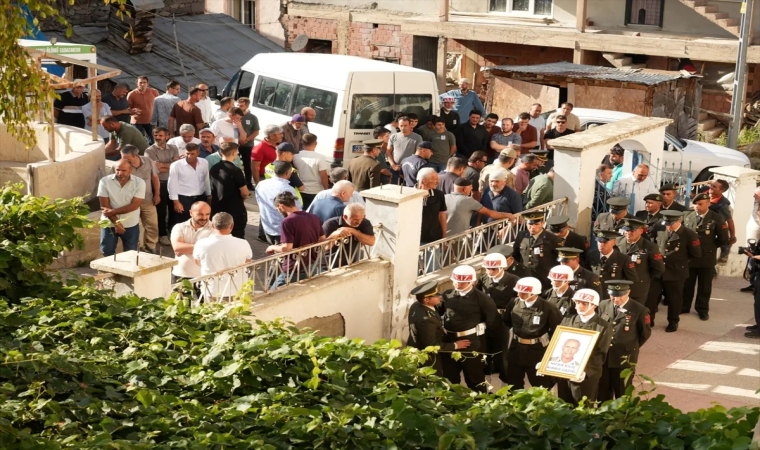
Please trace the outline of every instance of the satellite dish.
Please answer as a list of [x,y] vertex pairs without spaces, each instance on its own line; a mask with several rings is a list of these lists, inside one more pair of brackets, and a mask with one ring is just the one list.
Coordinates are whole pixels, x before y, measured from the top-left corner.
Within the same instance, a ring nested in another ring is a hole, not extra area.
[[291,45],[291,50],[295,52],[298,52],[304,49],[308,43],[309,39],[309,37],[305,34],[301,34],[296,37]]

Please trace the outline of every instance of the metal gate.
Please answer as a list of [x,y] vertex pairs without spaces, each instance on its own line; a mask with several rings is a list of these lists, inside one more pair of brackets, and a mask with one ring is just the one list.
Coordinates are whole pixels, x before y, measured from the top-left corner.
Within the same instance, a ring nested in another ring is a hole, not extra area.
[[438,37],[417,36],[413,36],[413,45],[412,64],[414,68],[426,70],[436,74],[437,68],[438,46]]
[[[672,163],[669,165],[665,162],[658,159],[653,162],[648,159],[649,153],[640,153],[634,149],[632,159],[632,163],[631,167],[635,168],[638,165],[643,163],[649,166],[649,176],[655,178],[660,178],[660,186],[667,185],[674,185],[676,188],[676,196],[675,201],[682,204],[688,208],[690,203],[690,194],[692,189],[693,177],[693,173],[691,169],[691,162],[688,163],[688,167],[684,167],[683,163],[676,164]],[[627,186],[622,192],[615,193],[619,196],[625,196],[630,198],[629,214],[634,214],[635,193],[631,192],[627,192]]]

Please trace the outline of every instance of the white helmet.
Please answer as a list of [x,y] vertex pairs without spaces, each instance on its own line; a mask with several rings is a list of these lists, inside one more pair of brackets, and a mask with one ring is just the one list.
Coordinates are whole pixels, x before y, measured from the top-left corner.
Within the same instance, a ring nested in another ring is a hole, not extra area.
[[507,261],[505,256],[499,253],[492,253],[487,255],[486,255],[483,261],[482,266],[486,268],[507,268]]
[[452,273],[450,279],[455,282],[475,282],[477,279],[477,275],[476,271],[472,266],[466,265],[460,265],[455,268]]
[[531,277],[526,277],[518,280],[515,286],[514,290],[518,293],[527,293],[533,295],[540,295],[542,287],[541,282],[537,278]]
[[548,278],[553,281],[561,281],[566,282],[573,281],[574,277],[574,271],[569,266],[559,265],[552,268],[549,273]]
[[573,301],[581,301],[588,302],[594,305],[598,306],[600,301],[599,295],[597,291],[590,289],[581,289],[574,293]]
[[451,96],[444,96],[441,101],[442,103],[445,102],[455,102],[455,99]]

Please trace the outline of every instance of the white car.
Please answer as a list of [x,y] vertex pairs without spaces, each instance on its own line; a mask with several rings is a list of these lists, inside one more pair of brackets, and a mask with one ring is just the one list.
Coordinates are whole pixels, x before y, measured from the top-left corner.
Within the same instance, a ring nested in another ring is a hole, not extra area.
[[[687,171],[691,161],[691,169],[693,176],[693,182],[709,180],[712,175],[709,168],[734,165],[751,168],[750,160],[747,155],[737,150],[713,144],[692,140],[684,140],[666,133],[664,144],[664,158],[668,168],[675,166],[676,170],[680,167]],[[572,112],[580,119],[582,131],[592,127],[610,123],[637,116],[630,113],[597,109],[579,108],[574,108]],[[548,118],[550,112],[545,114]]]

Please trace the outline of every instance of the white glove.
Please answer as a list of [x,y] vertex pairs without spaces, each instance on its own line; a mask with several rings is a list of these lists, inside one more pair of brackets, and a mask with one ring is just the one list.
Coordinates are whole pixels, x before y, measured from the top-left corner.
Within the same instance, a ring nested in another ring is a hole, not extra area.
[[[538,370],[541,364],[542,363],[538,363],[535,367],[536,370]],[[535,374],[540,377],[543,377],[544,375],[540,373]]]
[[573,379],[569,380],[576,383],[580,383],[584,381],[586,377],[586,375],[585,370],[581,375],[580,377]]

